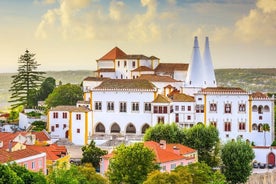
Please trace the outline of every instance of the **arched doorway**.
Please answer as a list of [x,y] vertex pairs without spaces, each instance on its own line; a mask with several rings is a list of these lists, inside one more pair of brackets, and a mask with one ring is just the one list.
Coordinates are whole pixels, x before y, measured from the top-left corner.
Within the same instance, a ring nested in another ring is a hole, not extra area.
[[111,133],[120,133],[121,129],[120,131],[120,126],[116,123],[114,123],[111,127]]
[[126,133],[136,133],[136,129],[134,125],[131,123],[129,123],[126,128]]
[[95,129],[96,133],[105,133],[105,127],[102,123],[98,123],[97,127],[96,125],[96,131]]
[[270,152],[267,157],[268,164],[276,165],[275,164],[275,154],[272,152]]
[[142,128],[142,134],[145,134],[146,130],[150,127],[148,124],[145,124]]

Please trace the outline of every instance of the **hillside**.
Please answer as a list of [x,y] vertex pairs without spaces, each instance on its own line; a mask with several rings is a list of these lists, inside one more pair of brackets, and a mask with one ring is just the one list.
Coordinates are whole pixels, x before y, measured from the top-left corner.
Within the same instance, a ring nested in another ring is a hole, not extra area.
[[[272,69],[216,69],[215,72],[218,86],[239,87],[249,91],[276,92],[276,68]],[[85,77],[89,76],[93,76],[93,72],[86,70],[79,70],[77,71],[51,71],[47,72],[46,77],[50,76],[56,79],[57,85],[60,81],[64,84],[69,83],[76,84],[80,84]],[[9,90],[12,79],[10,77],[14,74],[8,73],[0,73],[0,110],[5,110],[9,107],[8,100],[10,96]]]

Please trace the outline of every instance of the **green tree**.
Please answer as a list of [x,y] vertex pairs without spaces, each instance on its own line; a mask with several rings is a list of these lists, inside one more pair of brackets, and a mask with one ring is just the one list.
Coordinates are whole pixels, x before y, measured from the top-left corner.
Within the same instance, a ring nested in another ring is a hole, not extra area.
[[18,72],[17,74],[12,76],[13,81],[12,81],[10,90],[8,91],[12,92],[11,96],[11,100],[8,102],[12,103],[12,108],[15,108],[21,105],[28,108],[31,107],[31,98],[32,100],[31,94],[33,94],[34,90],[37,90],[40,85],[42,80],[43,80],[43,74],[45,74],[45,72],[37,71],[37,69],[39,65],[35,59],[35,54],[30,53],[27,49],[24,54],[20,56],[19,60],[18,61],[19,66],[18,67]]
[[224,165],[223,172],[228,182],[232,184],[243,183],[245,183],[250,175],[252,170],[252,165],[251,163],[254,158],[254,152],[251,146],[246,142],[239,139],[236,141],[230,141],[223,146],[221,156]]
[[38,91],[37,95],[37,99],[40,101],[44,101],[48,96],[48,95],[52,93],[56,86],[56,80],[52,77],[47,77],[42,83],[40,89]]
[[55,88],[51,94],[47,97],[46,102],[48,108],[53,107],[60,105],[75,105],[77,101],[83,99],[83,94],[81,89],[80,86],[67,83],[69,84],[58,86],[60,87]]
[[101,159],[101,156],[106,155],[108,152],[105,150],[99,149],[101,148],[96,147],[94,140],[92,140],[89,145],[86,145],[82,147],[82,156],[83,156],[81,160],[82,163],[91,163],[94,168],[99,168],[99,163]]
[[146,179],[148,174],[153,171],[157,169],[157,165],[155,163],[155,156],[153,152],[148,148],[144,147],[143,143],[136,143],[132,145],[128,146],[123,144],[118,147],[114,150],[114,157],[110,161],[110,162],[107,174],[110,182],[114,184],[118,184],[122,183],[127,184],[139,184],[143,183]]
[[145,184],[185,184],[181,179],[177,173],[175,173],[161,172],[156,170],[149,174],[146,181],[142,183]]
[[89,183],[90,184],[106,184],[108,183],[107,179],[106,179],[99,174],[96,173],[95,168],[91,165],[93,164],[87,163],[85,164],[84,164],[80,166],[78,166],[78,169],[81,175],[83,175],[87,182],[87,184]]
[[217,146],[219,146],[218,141],[219,143],[219,133],[217,129],[213,126],[206,126],[200,123],[192,127],[193,128],[185,129],[184,131],[185,137],[184,135],[183,144],[185,145],[193,148],[197,150],[198,152],[198,157],[200,162],[204,162],[210,166],[213,167],[218,165],[219,161],[219,159],[218,154],[219,154]]
[[170,124],[158,124],[154,126],[147,129],[145,134],[144,136],[144,140],[147,141],[151,141],[160,142],[160,140],[166,140],[167,143],[182,143],[183,141],[184,136],[184,132],[174,123]]
[[264,137],[264,144],[266,147],[266,132],[269,132],[270,131],[270,127],[268,123],[263,124],[263,125],[262,129],[263,127]]
[[44,175],[40,172],[33,172],[28,170],[24,167],[20,166],[16,164],[10,164],[9,166],[22,180],[25,184],[33,184],[31,183],[40,184],[46,184],[47,182],[47,181]]
[[0,164],[0,184],[24,184],[24,183],[20,177],[18,176],[17,175],[8,165]]

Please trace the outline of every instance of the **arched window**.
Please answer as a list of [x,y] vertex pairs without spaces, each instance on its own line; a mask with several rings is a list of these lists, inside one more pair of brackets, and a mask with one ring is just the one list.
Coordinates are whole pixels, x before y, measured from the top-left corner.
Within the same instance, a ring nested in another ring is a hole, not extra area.
[[142,133],[143,135],[150,126],[147,124],[145,124],[142,128]]
[[264,112],[269,112],[270,110],[270,109],[268,105],[265,105],[264,108]]
[[258,130],[258,127],[256,123],[255,122],[252,126],[252,130]]
[[114,123],[111,127],[111,133],[120,133],[121,130],[119,125],[116,123]]
[[98,132],[105,133],[105,127],[102,123],[98,123],[97,127],[96,125],[96,130],[94,131]]
[[260,123],[258,126],[258,132],[263,132],[263,125]]
[[261,105],[259,106],[258,107],[258,112],[259,114],[263,114],[263,106]]
[[126,133],[136,133],[136,129],[134,125],[131,123],[129,123],[126,128]]
[[256,105],[253,105],[252,110],[253,112],[257,112],[257,108],[258,109]]

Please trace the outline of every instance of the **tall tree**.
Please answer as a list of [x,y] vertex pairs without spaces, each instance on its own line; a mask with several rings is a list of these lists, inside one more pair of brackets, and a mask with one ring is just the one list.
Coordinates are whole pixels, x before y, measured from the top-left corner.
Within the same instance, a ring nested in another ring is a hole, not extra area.
[[270,127],[268,123],[263,124],[263,125],[262,129],[263,127],[264,137],[264,144],[266,147],[266,132],[269,132],[270,131]]
[[56,80],[52,77],[47,77],[42,83],[40,89],[38,90],[37,99],[37,100],[41,100],[41,101],[45,100],[48,96],[48,95],[52,93],[56,86]]
[[223,172],[228,182],[232,184],[245,183],[250,175],[252,170],[252,164],[251,166],[252,161],[254,158],[254,152],[251,146],[247,142],[243,141],[240,139],[236,140],[238,141],[231,141],[227,143],[223,146],[221,156],[224,166]]
[[101,159],[101,155],[102,156],[107,154],[107,151],[103,150],[99,149],[101,148],[96,147],[94,140],[92,140],[89,145],[82,147],[82,152],[83,150],[82,156],[83,156],[81,160],[82,163],[91,163],[95,169],[99,167],[99,163]]
[[170,124],[158,124],[154,126],[147,129],[145,135],[144,134],[144,139],[145,141],[149,141],[151,140],[156,142],[160,142],[160,140],[166,140],[167,143],[182,143],[184,138],[184,132],[174,123]]
[[24,54],[20,56],[19,60],[18,61],[19,66],[18,67],[18,72],[17,74],[12,76],[13,81],[12,81],[10,90],[8,90],[12,92],[10,99],[11,98],[10,102],[12,103],[11,108],[15,108],[21,105],[28,108],[31,107],[31,95],[33,91],[33,90],[37,90],[41,83],[43,79],[43,74],[45,74],[45,72],[37,71],[39,65],[35,59],[35,54],[30,53],[27,49]]
[[51,94],[47,97],[46,102],[48,108],[53,107],[60,105],[75,105],[78,100],[82,100],[83,98],[83,94],[82,89],[77,85],[71,84],[67,83],[69,84],[58,86],[60,87],[55,88]]
[[219,133],[217,129],[213,126],[206,126],[200,123],[188,129],[185,129],[184,134],[185,134],[183,142],[183,144],[198,150],[198,154],[199,160],[200,162],[204,162],[210,166],[212,167],[217,166],[219,161],[218,158],[218,153],[219,153],[216,148],[220,145],[218,144],[219,140]]
[[148,174],[153,171],[157,169],[155,162],[155,156],[153,152],[148,148],[144,147],[143,143],[136,143],[129,146],[123,144],[116,148],[114,152],[114,157],[110,161],[110,162],[107,174],[110,182],[114,184],[118,184],[122,183],[127,184],[139,184],[143,183],[146,179]]

